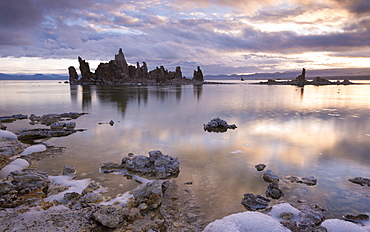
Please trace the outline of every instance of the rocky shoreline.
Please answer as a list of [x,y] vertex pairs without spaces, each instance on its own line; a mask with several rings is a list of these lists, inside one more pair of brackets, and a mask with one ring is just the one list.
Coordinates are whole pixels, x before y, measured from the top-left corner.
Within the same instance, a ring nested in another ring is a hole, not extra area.
[[[246,192],[240,201],[247,211],[227,216],[211,223],[201,211],[192,190],[192,183],[177,183],[176,177],[180,171],[180,162],[177,158],[164,154],[160,151],[150,151],[148,156],[129,154],[123,157],[120,163],[109,162],[102,165],[100,171],[104,173],[119,173],[140,183],[135,189],[113,197],[104,197],[103,192],[110,191],[91,179],[75,179],[77,170],[67,163],[59,176],[52,176],[35,168],[38,160],[48,157],[62,155],[65,148],[55,147],[48,142],[37,142],[38,137],[30,137],[32,145],[23,142],[21,133],[14,133],[0,129],[0,226],[5,231],[213,231],[269,231],[273,229],[277,231],[336,231],[337,225],[350,231],[370,231],[370,226],[365,226],[369,221],[369,216],[365,214],[355,215],[343,215],[344,220],[334,219],[326,219],[324,208],[314,204],[307,204],[301,201],[299,207],[295,207],[290,204],[280,200],[279,204],[270,206],[271,199],[282,199],[285,193],[279,188],[280,177],[271,170],[262,171],[267,167],[263,163],[255,166],[257,172],[261,172],[261,179],[268,183],[265,196]],[[42,123],[50,126],[50,131],[67,130],[75,130],[76,124],[71,121],[85,114],[83,112],[29,117],[7,116],[7,123],[28,118],[31,123]],[[314,186],[319,181],[312,176],[304,177],[288,176],[282,178],[291,182]],[[230,125],[222,119],[216,118],[204,126],[217,129],[209,132],[218,132],[220,125],[227,130],[237,128],[234,124]],[[370,179],[355,176],[348,181],[364,186],[370,186]]]

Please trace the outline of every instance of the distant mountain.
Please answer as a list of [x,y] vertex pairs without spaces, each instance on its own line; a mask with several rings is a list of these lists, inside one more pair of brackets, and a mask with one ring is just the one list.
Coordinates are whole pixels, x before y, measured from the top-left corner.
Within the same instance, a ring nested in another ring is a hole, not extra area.
[[[345,79],[353,80],[370,79],[370,68],[354,68],[352,69],[348,68],[346,69],[332,69],[312,70],[306,69],[306,78],[311,79],[318,76],[327,78],[328,79]],[[239,75],[235,74],[229,75],[207,75],[203,78],[206,80],[239,80],[242,78],[245,80],[255,80],[278,79],[293,79],[297,77],[297,76],[301,74],[301,69],[296,71],[292,71],[269,73],[258,73],[246,75]]]
[[0,73],[0,80],[67,80],[70,78],[67,76],[60,75],[54,74],[36,74],[32,75],[18,74],[6,74]]

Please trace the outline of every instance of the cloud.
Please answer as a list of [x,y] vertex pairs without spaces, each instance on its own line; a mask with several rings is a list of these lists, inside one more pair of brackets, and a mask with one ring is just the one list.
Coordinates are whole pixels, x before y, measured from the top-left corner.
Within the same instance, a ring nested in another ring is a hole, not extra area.
[[[2,57],[37,57],[51,59],[75,59],[79,56],[91,61],[95,60],[105,62],[113,58],[119,48],[123,48],[128,61],[134,65],[137,61],[146,61],[151,69],[162,64],[171,69],[178,65],[184,65],[183,69],[190,73],[198,65],[204,66],[208,71],[225,70],[229,68],[238,72],[265,69],[274,69],[289,62],[301,65],[305,62],[298,55],[303,53],[318,52],[341,56],[356,57],[356,51],[360,54],[365,54],[370,48],[370,18],[367,13],[370,7],[366,1],[334,0],[313,1],[293,0],[199,0],[164,0],[138,1],[128,0],[123,2],[116,0],[97,1],[93,0],[15,0],[11,1],[0,0],[0,53]],[[295,60],[290,58],[291,55],[297,55]]]

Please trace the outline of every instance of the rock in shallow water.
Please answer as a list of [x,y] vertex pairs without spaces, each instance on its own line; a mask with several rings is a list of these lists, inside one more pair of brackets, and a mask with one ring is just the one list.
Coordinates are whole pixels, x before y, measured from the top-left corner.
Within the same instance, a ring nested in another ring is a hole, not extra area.
[[279,181],[279,177],[276,175],[275,174],[272,170],[268,170],[263,174],[263,178],[266,182],[273,183],[278,183]]
[[313,176],[303,177],[302,178],[294,176],[288,176],[284,178],[288,180],[292,183],[300,183],[305,184],[311,186],[313,186],[317,184],[317,179],[314,177]]
[[274,183],[270,183],[272,184],[269,184],[265,193],[267,197],[270,197],[274,199],[278,199],[284,196],[285,195],[279,187],[278,184]]
[[256,171],[260,171],[265,170],[263,169],[267,166],[264,164],[257,164],[259,165],[255,165],[255,168],[258,170]]
[[370,186],[370,179],[362,177],[357,177],[349,179],[348,179],[350,182],[361,185],[361,186],[365,186],[366,185]]
[[122,170],[126,170],[131,173],[153,178],[158,179],[163,179],[179,174],[179,163],[178,158],[174,158],[170,156],[164,155],[161,151],[158,150],[149,152],[149,157],[145,156],[139,156],[127,157],[123,158],[121,164],[116,164],[111,162],[107,163],[104,163],[101,169],[104,172],[110,172]]
[[204,130],[210,132],[225,132],[229,129],[236,129],[237,127],[235,124],[229,125],[226,121],[221,119],[217,117],[218,118],[213,118],[211,121],[206,124],[204,124]]
[[45,138],[56,137],[60,137],[67,136],[74,133],[79,132],[85,131],[85,129],[77,129],[79,130],[71,129],[22,129],[16,132],[17,135],[19,140],[32,140]]
[[255,210],[267,208],[271,200],[260,195],[255,195],[251,193],[245,193],[241,203],[242,204],[249,210],[255,211]]

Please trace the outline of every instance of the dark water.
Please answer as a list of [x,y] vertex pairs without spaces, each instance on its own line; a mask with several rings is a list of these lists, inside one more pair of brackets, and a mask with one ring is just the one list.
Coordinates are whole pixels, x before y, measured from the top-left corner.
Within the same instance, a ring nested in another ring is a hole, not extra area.
[[[292,86],[270,86],[239,84],[226,85],[182,86],[71,86],[50,81],[26,82],[1,81],[0,86],[0,116],[16,114],[32,114],[41,115],[50,113],[79,112],[90,113],[76,120],[77,128],[87,128],[85,132],[77,133],[67,137],[49,139],[56,146],[66,146],[66,153],[56,158],[48,158],[38,162],[38,168],[53,175],[59,174],[65,164],[74,165],[77,169],[79,178],[91,178],[110,188],[110,194],[114,195],[134,188],[138,184],[122,176],[99,173],[100,165],[105,162],[118,162],[130,152],[143,156],[152,150],[160,150],[165,154],[179,158],[181,171],[177,180],[179,184],[191,181],[195,195],[210,220],[245,210],[240,203],[244,193],[264,194],[268,184],[262,180],[262,172],[257,172],[254,167],[257,163],[264,163],[280,177],[292,175],[303,177],[312,175],[318,179],[318,184],[314,186],[295,184],[282,180],[279,184],[286,196],[280,199],[287,202],[295,202],[299,199],[303,199],[310,203],[316,203],[328,209],[327,218],[339,217],[350,212],[354,214],[370,212],[370,188],[353,184],[346,179],[358,176],[370,178],[370,85],[332,86],[307,86],[303,89]],[[236,124],[239,128],[223,133],[210,133],[203,131],[203,125],[215,117],[219,117],[231,124]],[[14,132],[23,127],[33,128],[42,126],[30,126],[27,119],[7,125],[9,130]],[[111,119],[116,123],[112,126],[98,123],[108,123]]]

